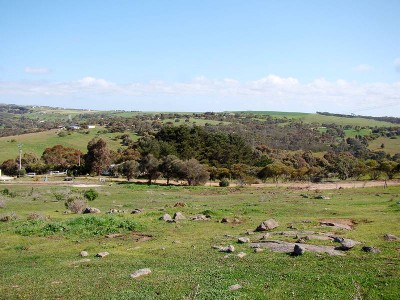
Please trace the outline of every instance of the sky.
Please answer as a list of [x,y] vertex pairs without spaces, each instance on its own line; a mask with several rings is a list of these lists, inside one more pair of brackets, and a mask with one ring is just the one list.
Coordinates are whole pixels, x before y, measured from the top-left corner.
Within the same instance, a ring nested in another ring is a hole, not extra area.
[[108,110],[159,111],[224,111],[245,110],[310,112],[325,111],[336,113],[382,116],[400,116],[400,0],[328,0],[322,1],[306,0],[173,0],[53,1],[0,0],[0,103]]

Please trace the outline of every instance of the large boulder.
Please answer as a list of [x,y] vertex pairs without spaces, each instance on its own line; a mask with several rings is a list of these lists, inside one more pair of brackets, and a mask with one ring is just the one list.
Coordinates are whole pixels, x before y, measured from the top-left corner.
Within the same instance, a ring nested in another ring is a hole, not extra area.
[[341,243],[340,250],[344,250],[346,251],[351,249],[356,245],[359,243],[350,239],[344,239],[339,243]]
[[271,230],[278,227],[279,226],[278,222],[273,219],[269,219],[261,223],[256,229],[256,231],[266,231]]
[[174,220],[176,221],[180,220],[184,220],[187,218],[180,212],[176,212],[173,217]]
[[297,244],[294,246],[293,255],[297,256],[302,255],[303,255],[306,250],[305,249],[305,248],[300,245]]
[[131,278],[138,278],[138,277],[146,275],[151,274],[151,269],[147,268],[143,268],[145,269],[141,269],[137,270],[130,275]]
[[175,220],[174,221],[170,215],[166,213],[167,214],[164,214],[161,218],[160,216],[160,220],[162,220],[166,222],[174,222]]
[[82,212],[85,214],[97,214],[101,212],[100,209],[92,207],[88,207]]

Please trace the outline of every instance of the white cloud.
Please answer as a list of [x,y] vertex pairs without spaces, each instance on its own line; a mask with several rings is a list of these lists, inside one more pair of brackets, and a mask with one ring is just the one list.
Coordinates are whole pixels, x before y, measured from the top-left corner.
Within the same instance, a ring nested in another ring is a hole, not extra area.
[[29,67],[25,67],[24,71],[26,72],[24,73],[35,74],[46,74],[50,72],[50,69],[46,68],[35,68],[31,67],[27,66]]
[[354,68],[355,71],[364,73],[367,72],[371,71],[373,68],[373,67],[367,64],[360,64],[355,67]]
[[400,72],[400,57],[398,58],[396,58],[394,62],[394,64],[396,71]]
[[[40,99],[44,97],[53,103],[58,99],[60,103],[66,99],[73,101],[57,105],[67,106],[76,101],[83,107],[82,99],[92,99],[92,103],[86,103],[86,107],[96,109],[103,101],[102,108],[117,109],[151,110],[188,111],[248,110],[317,111],[326,111],[344,113],[356,112],[371,107],[387,107],[395,101],[399,102],[400,88],[400,82],[390,83],[363,83],[341,80],[331,81],[321,78],[308,83],[301,83],[298,79],[291,77],[282,77],[275,75],[269,75],[259,79],[245,82],[230,78],[218,79],[210,79],[206,77],[197,77],[190,81],[185,82],[169,83],[162,81],[151,81],[144,83],[117,84],[103,79],[88,76],[75,81],[63,82],[26,81],[20,82],[0,82],[0,100],[32,98]],[[392,108],[380,114],[400,116],[400,111]]]

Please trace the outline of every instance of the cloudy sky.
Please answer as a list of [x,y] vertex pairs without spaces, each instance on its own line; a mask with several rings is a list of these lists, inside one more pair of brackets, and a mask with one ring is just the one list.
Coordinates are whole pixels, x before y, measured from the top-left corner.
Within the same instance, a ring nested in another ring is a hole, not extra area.
[[150,111],[200,111],[257,110],[300,111],[304,112],[327,111],[335,113],[400,116],[400,1],[396,0],[344,0],[308,1],[300,0],[204,0],[198,1],[176,0],[50,1],[0,0],[0,103],[32,104],[95,109],[116,109]]

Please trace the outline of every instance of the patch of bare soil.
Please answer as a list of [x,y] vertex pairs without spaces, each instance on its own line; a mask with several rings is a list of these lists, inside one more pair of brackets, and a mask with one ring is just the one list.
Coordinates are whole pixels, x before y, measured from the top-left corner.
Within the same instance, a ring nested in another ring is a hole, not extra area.
[[321,225],[335,228],[339,229],[352,230],[355,225],[355,223],[353,220],[349,219],[323,219],[325,220],[320,220],[320,223]]
[[119,238],[125,240],[132,240],[135,242],[141,242],[148,241],[153,239],[153,236],[136,232],[132,232],[134,233],[122,234],[118,233],[112,234],[108,234],[104,237],[111,239]]

